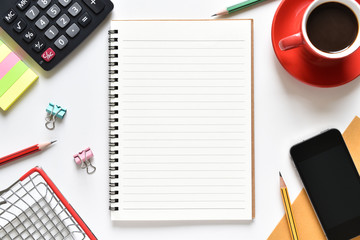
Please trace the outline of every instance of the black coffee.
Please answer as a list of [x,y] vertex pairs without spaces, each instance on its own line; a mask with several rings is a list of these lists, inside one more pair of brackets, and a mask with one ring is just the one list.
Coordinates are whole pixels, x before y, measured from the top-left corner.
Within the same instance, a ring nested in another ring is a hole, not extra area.
[[320,5],[311,12],[307,22],[306,28],[308,36],[312,44],[321,51],[332,53],[344,50],[350,46],[355,40],[358,33],[358,23],[357,18],[351,9],[344,5],[336,2],[328,2]]

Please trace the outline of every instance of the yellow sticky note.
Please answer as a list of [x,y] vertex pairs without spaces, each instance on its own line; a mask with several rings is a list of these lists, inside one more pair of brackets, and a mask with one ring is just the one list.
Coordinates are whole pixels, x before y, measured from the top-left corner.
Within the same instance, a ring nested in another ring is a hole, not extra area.
[[1,44],[0,47],[0,62],[2,62],[11,52],[11,51],[5,44]]
[[27,69],[24,73],[0,98],[0,108],[1,108],[5,111],[25,92],[27,88],[29,88],[32,83],[38,79],[38,77],[31,69]]

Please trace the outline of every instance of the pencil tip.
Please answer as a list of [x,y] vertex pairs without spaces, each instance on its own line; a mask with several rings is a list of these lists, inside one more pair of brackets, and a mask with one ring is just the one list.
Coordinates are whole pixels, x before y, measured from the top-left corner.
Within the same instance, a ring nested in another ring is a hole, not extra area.
[[213,14],[211,17],[217,16],[217,14]]
[[56,140],[52,141],[49,143],[52,144],[58,141]]
[[280,170],[279,172],[279,176],[282,177]]

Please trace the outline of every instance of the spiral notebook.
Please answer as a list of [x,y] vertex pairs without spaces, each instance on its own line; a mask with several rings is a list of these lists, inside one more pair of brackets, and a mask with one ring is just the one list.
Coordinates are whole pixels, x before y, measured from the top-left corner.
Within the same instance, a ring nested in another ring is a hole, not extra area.
[[109,39],[110,75],[109,79],[110,119],[110,207],[112,220],[130,221],[135,220],[251,220],[254,216],[254,162],[253,83],[253,21],[249,20],[188,20],[112,21]]

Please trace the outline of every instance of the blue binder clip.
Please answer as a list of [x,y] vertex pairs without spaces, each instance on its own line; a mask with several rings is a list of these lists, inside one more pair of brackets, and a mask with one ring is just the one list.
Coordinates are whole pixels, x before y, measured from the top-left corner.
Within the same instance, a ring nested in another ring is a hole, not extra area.
[[60,106],[50,103],[46,109],[47,115],[45,119],[46,121],[45,125],[47,129],[52,130],[55,128],[55,122],[57,118],[59,118],[63,119],[65,115],[67,110],[64,108],[63,108]]

